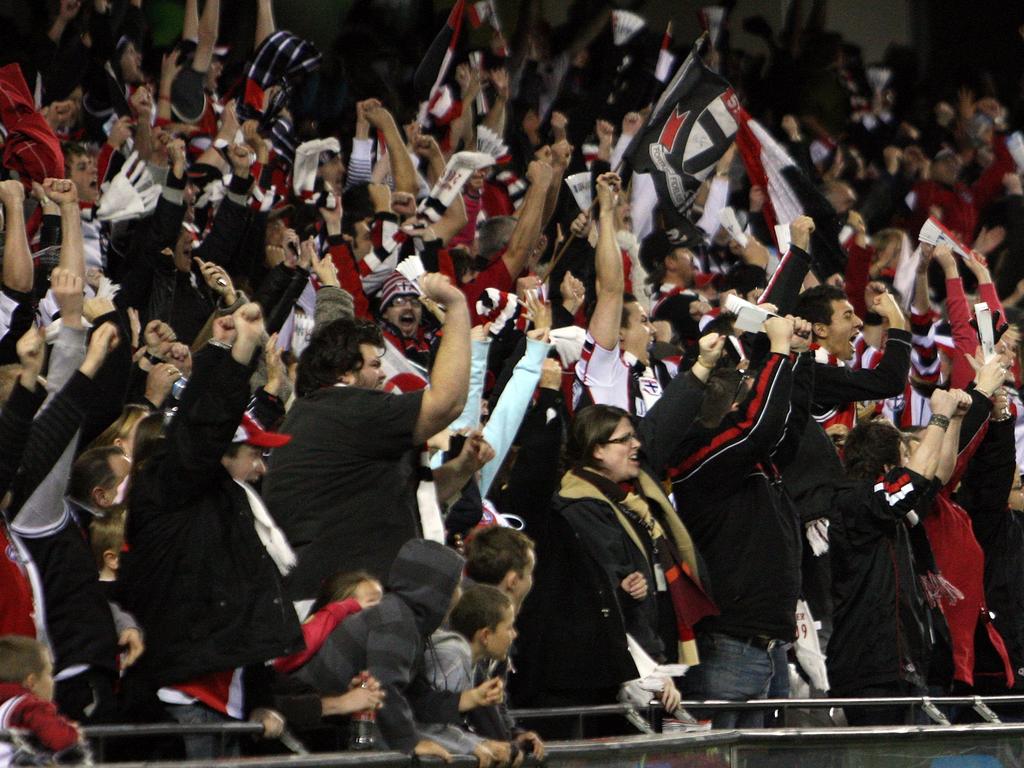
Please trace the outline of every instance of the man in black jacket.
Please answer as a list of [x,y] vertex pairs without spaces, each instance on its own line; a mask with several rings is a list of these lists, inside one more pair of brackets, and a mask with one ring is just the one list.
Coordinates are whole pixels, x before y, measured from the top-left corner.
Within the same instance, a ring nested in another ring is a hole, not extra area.
[[[784,698],[788,691],[785,645],[795,636],[795,609],[800,587],[800,533],[796,512],[780,481],[780,468],[793,459],[808,416],[814,371],[807,339],[794,333],[809,331],[807,322],[775,316],[764,323],[771,350],[765,365],[754,374],[753,388],[742,398],[743,384],[734,371],[718,370],[710,382],[701,416],[680,452],[683,461],[672,471],[674,495],[682,516],[706,562],[711,593],[721,613],[704,619],[695,626],[701,662],[683,678],[683,692],[691,698],[741,700],[767,697],[770,687]],[[714,728],[761,727],[763,712],[722,712],[713,717]]]
[[[264,662],[302,649],[303,639],[294,609],[285,597],[274,545],[264,544],[266,519],[247,489],[230,475],[231,460],[239,454],[231,448],[250,395],[248,384],[264,327],[259,306],[247,303],[231,316],[216,320],[213,340],[196,355],[193,374],[161,445],[134,469],[121,579],[122,603],[136,614],[149,639],[148,650],[129,678],[133,705],[137,707],[157,693],[171,715],[183,722],[204,722],[247,717],[263,722],[267,733],[279,732],[281,719],[258,705],[269,699],[269,674]],[[190,756],[212,751],[213,744],[190,738],[186,743]]]
[[848,429],[854,427],[856,407],[859,401],[883,399],[903,394],[910,366],[911,338],[905,317],[890,293],[874,293],[871,309],[887,321],[887,337],[882,358],[876,368],[853,370],[848,364],[853,355],[853,339],[863,324],[842,290],[829,285],[822,285],[803,291],[796,303],[796,313],[811,322],[816,349],[812,419],[808,420],[796,457],[782,479],[796,506],[809,543],[805,543],[803,559],[803,592],[815,619],[823,623],[819,638],[824,648],[831,632],[830,566],[827,554],[827,526],[836,480],[842,476],[842,466],[826,429],[833,424]]
[[[834,503],[832,542],[832,592],[835,606],[834,629],[827,660],[832,693],[839,696],[869,698],[926,694],[932,640],[927,605],[918,580],[913,547],[913,535],[924,536],[917,524],[916,507],[927,508],[937,485],[933,482],[944,455],[956,457],[958,428],[946,435],[951,420],[964,414],[970,405],[970,397],[960,390],[936,390],[931,397],[932,417],[912,455],[905,461],[900,433],[888,422],[872,421],[856,426],[847,440],[845,458],[848,479],[839,483]],[[846,715],[851,725],[899,724],[907,717],[903,707],[877,709],[847,708]]]

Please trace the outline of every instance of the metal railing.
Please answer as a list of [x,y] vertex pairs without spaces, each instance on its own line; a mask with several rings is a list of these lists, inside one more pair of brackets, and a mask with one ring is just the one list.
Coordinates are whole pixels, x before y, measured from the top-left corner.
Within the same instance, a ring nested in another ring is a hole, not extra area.
[[[766,710],[781,713],[783,720],[789,711],[848,708],[905,707],[910,716],[923,711],[934,725],[875,728],[826,727],[779,728],[760,730],[703,730],[686,733],[660,734],[664,711],[658,701],[641,710],[622,704],[582,707],[528,708],[511,711],[517,720],[534,724],[543,735],[544,728],[538,724],[551,719],[573,719],[580,734],[587,718],[620,715],[637,727],[641,735],[596,741],[576,740],[549,744],[547,764],[554,765],[563,760],[612,751],[618,753],[649,752],[655,744],[659,751],[717,745],[733,751],[743,745],[769,744],[791,739],[817,743],[838,737],[854,742],[882,734],[903,738],[929,738],[928,734],[967,739],[989,735],[1024,737],[1024,724],[1001,723],[997,711],[1002,706],[1024,707],[1024,696],[948,696],[940,697],[771,699],[744,701],[685,701],[680,705],[687,710],[700,712]],[[145,762],[146,766],[188,766],[215,765],[225,768],[239,767],[258,768],[277,766],[349,766],[360,765],[396,768],[417,765],[441,765],[439,760],[428,758],[416,760],[396,752],[331,753],[221,759],[214,763],[195,761]],[[262,734],[262,726],[256,723],[234,722],[226,723],[185,725],[174,723],[101,725],[85,727],[84,731],[94,749],[96,764],[104,764],[108,742],[121,739],[170,738],[193,734],[217,734],[224,744],[229,739]],[[952,726],[946,713],[957,707],[972,709],[984,723]],[[455,767],[476,765],[475,757],[456,756]],[[0,730],[0,740],[17,732]],[[143,763],[109,763],[127,768]]]

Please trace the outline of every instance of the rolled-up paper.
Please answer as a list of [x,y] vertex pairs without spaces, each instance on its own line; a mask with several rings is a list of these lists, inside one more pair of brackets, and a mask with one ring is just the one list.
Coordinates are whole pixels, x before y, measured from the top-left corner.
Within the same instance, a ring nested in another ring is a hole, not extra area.
[[580,211],[585,212],[589,210],[592,204],[592,191],[591,174],[588,172],[581,172],[572,175],[565,178],[565,182],[569,189]]
[[974,304],[976,322],[977,324],[980,343],[986,363],[996,356],[995,341],[992,314],[988,304],[984,302]]
[[740,331],[755,333],[763,332],[764,321],[775,315],[759,305],[753,304],[741,298],[735,294],[730,294],[726,297],[725,310],[736,316],[735,327]]
[[918,241],[932,245],[946,244],[963,259],[971,259],[971,250],[958,239],[951,231],[946,228],[934,217],[929,217],[921,228]]
[[623,45],[631,39],[639,30],[645,26],[645,20],[637,14],[630,11],[622,10],[613,10],[611,15],[613,34],[613,41],[614,45],[619,46]]
[[1024,134],[1020,131],[1016,131],[1008,137],[1006,144],[1007,148],[1015,162],[1018,172],[1024,172]]
[[719,220],[722,226],[733,240],[739,244],[741,248],[746,248],[748,244],[749,239],[740,226],[733,208],[727,206],[719,210]]
[[779,224],[775,225],[775,233],[779,256],[783,257],[789,250],[791,242],[790,225],[788,224]]

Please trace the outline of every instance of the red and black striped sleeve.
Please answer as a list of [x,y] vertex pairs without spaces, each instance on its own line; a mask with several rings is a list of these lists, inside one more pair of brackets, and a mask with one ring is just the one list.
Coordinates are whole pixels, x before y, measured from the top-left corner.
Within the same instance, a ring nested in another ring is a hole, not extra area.
[[772,450],[782,437],[790,410],[790,400],[792,385],[792,366],[787,356],[773,353],[756,375],[754,386],[737,411],[728,414],[714,433],[695,450],[690,452],[670,473],[674,483],[706,483],[720,482],[722,478],[740,476],[760,461],[768,459]]

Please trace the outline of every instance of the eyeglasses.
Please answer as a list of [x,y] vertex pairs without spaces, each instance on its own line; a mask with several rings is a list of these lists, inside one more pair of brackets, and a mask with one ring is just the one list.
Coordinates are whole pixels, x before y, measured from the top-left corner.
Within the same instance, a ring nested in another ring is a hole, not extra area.
[[632,441],[640,441],[635,432],[631,432],[616,438],[611,438],[602,442],[605,444],[628,444]]
[[398,296],[391,300],[391,305],[397,307],[410,306],[415,307],[420,306],[421,303],[419,299],[415,297],[405,296]]

